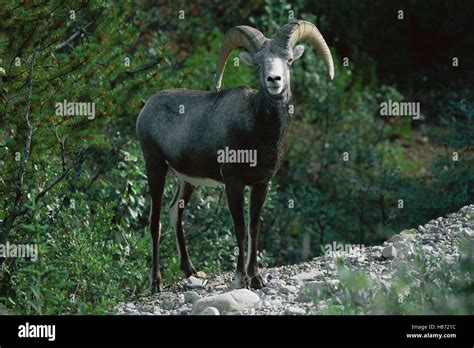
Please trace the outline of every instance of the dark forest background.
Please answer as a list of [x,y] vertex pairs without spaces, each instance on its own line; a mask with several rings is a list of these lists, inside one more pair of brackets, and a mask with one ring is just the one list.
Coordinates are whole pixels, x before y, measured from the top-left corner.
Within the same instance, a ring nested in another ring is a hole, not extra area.
[[[295,63],[291,80],[296,109],[284,163],[274,180],[264,209],[260,247],[260,263],[265,267],[294,263],[317,256],[325,244],[342,243],[378,244],[405,228],[414,227],[473,202],[474,194],[474,57],[472,25],[474,1],[277,1],[273,0],[168,2],[143,0],[112,2],[80,1],[4,1],[0,6],[0,212],[1,228],[0,243],[37,243],[40,248],[40,260],[1,259],[0,306],[14,313],[103,313],[113,303],[147,291],[150,260],[150,239],[147,224],[150,203],[143,162],[135,131],[135,121],[143,102],[159,90],[180,87],[213,91],[216,59],[223,33],[233,26],[245,24],[256,27],[269,37],[293,16],[316,23],[332,50],[336,69],[334,82],[327,81],[324,64],[312,49],[307,49],[302,59]],[[185,214],[185,228],[191,256],[197,269],[207,272],[226,271],[233,269],[235,241],[223,191],[219,188],[199,188]],[[166,285],[181,277],[171,227],[164,208],[161,257]],[[422,117],[418,121],[408,117],[380,117],[380,103],[390,100],[420,102]],[[258,88],[257,79],[250,67],[227,65],[222,88],[245,84]],[[62,101],[95,102],[96,117],[55,115],[55,104]],[[176,185],[170,175],[165,191],[164,204],[170,202]],[[350,160],[342,159],[346,151]]]

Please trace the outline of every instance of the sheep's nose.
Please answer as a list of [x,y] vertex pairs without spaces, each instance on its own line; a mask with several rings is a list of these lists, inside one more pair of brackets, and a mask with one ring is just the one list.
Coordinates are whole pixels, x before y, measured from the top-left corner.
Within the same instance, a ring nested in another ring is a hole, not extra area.
[[270,82],[281,81],[281,76],[273,76],[269,75],[267,78],[267,81]]

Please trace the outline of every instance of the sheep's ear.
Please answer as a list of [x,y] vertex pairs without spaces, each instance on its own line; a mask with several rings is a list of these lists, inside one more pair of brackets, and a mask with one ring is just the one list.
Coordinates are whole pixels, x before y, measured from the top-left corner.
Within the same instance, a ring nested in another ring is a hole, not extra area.
[[302,56],[305,50],[305,47],[302,45],[298,45],[293,48],[293,61],[294,61],[298,59]]
[[252,58],[250,54],[251,53],[249,53],[245,51],[241,51],[239,55],[240,58],[246,65],[251,66],[253,67],[254,65]]

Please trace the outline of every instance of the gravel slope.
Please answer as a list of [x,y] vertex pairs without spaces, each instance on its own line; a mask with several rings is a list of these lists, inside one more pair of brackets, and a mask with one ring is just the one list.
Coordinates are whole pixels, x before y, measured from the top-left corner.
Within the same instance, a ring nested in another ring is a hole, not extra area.
[[[336,262],[339,258],[352,273],[361,270],[366,274],[371,282],[377,284],[383,292],[390,288],[393,274],[402,262],[412,262],[417,251],[422,250],[426,256],[442,257],[448,262],[459,262],[460,256],[458,248],[459,236],[466,236],[474,242],[474,205],[469,205],[445,218],[439,218],[415,229],[405,230],[393,236],[381,246],[356,248],[346,252],[330,251],[323,256],[298,264],[260,270],[267,282],[266,287],[259,290],[234,290],[228,288],[233,276],[232,272],[209,274],[202,279],[193,277],[180,281],[161,293],[151,296],[142,297],[132,302],[119,304],[113,312],[119,315],[178,315],[199,314],[216,315],[220,314],[241,315],[294,315],[317,314],[326,308],[326,300],[312,301],[310,294],[318,293],[319,289],[330,289],[336,297],[340,282]],[[362,292],[355,301],[363,305],[365,300]]]

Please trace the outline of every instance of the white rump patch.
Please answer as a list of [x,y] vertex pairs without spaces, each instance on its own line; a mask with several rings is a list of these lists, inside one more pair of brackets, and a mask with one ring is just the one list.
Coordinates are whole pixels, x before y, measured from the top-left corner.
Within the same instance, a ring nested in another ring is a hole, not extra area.
[[207,178],[191,177],[185,174],[179,172],[173,169],[177,176],[181,179],[189,183],[194,186],[209,186],[213,187],[223,185],[223,183]]

